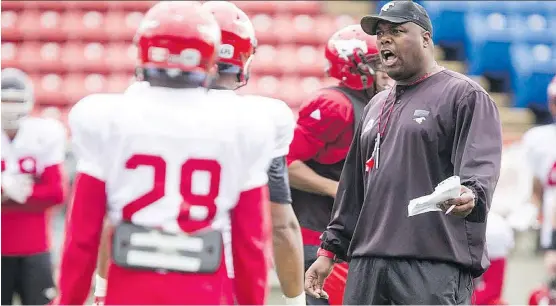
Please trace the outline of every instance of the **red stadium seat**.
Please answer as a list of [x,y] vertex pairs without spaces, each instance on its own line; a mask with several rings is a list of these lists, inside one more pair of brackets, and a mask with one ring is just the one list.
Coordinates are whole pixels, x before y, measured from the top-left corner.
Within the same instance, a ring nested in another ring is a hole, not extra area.
[[316,17],[315,18],[314,33],[316,41],[320,42],[321,44],[327,42],[331,35],[335,33],[339,29],[336,25],[332,17],[325,15],[321,15]]
[[48,105],[65,106],[68,102],[66,98],[63,93],[65,89],[64,86],[64,81],[62,76],[57,74],[48,74],[44,75],[40,74],[36,74],[34,75],[30,75],[34,85],[35,95],[37,104],[44,105]]
[[160,1],[109,1],[108,0],[111,11],[113,9],[120,9],[126,11],[136,11],[145,12],[149,9],[155,4],[159,2]]
[[20,40],[22,36],[20,27],[21,23],[20,16],[18,12],[11,10],[3,10],[1,13],[2,30],[1,31],[2,41],[13,41]]
[[248,14],[274,14],[279,6],[285,6],[284,2],[278,1],[231,1]]
[[324,56],[324,52],[323,47],[317,48],[313,46],[305,45],[306,46],[299,47],[296,51],[298,66],[295,72],[300,75],[307,76],[316,76],[320,77],[324,76],[326,64],[326,60]]
[[19,67],[28,72],[39,71],[47,71],[52,72],[61,71],[64,69],[61,64],[60,60],[61,52],[61,46],[57,43],[53,42],[49,43],[41,44],[34,42],[29,42],[21,45],[18,49],[16,54],[16,58]]
[[273,76],[261,76],[257,81],[256,85],[258,94],[264,96],[276,98],[279,97],[279,93],[281,89],[280,84],[280,80],[277,78]]
[[257,49],[250,67],[250,72],[257,74],[264,74],[275,75],[281,73],[279,68],[284,60],[278,57],[276,48],[270,45],[260,45]]
[[270,32],[272,36],[276,41],[277,44],[295,43],[296,35],[295,30],[293,26],[293,17],[290,15],[281,14],[283,15],[277,15],[273,20],[273,24]]
[[62,53],[62,61],[65,69],[69,71],[90,72],[106,73],[111,69],[105,65],[107,54],[105,51],[105,47],[103,44],[96,42],[92,42],[88,43],[69,43],[64,46]]
[[104,40],[106,35],[103,33],[104,15],[97,11],[70,11],[63,16],[62,27],[62,31],[69,40],[90,40],[97,41]]
[[48,10],[64,10],[66,7],[66,1],[44,1],[40,0],[42,1],[21,1],[24,2],[24,7],[27,11],[29,9]]
[[315,18],[308,15],[296,15],[292,20],[292,32],[296,42],[300,44],[310,44],[314,45],[322,43],[321,39],[314,34],[318,31],[315,27],[317,26]]
[[95,93],[105,92],[107,88],[107,81],[105,76],[98,74],[91,74],[87,75],[83,74],[71,74],[65,79],[64,86],[64,93],[67,100],[69,104],[73,104],[77,102],[86,96],[90,94]]
[[[77,10],[86,10],[105,11],[112,7],[111,2],[115,2],[113,1],[87,1],[83,0],[85,1],[63,1],[68,9]],[[117,2],[119,1],[114,1]]]
[[3,67],[19,67],[17,60],[17,54],[19,50],[19,45],[15,43],[7,42],[3,42],[1,46],[1,62]]
[[111,40],[121,40],[132,41],[136,31],[142,19],[143,15],[141,12],[135,11],[136,12],[111,11],[105,15],[106,20],[104,32],[106,33],[106,37]]
[[276,37],[274,36],[275,30],[274,20],[272,16],[265,14],[258,14],[250,17],[253,25],[255,29],[255,34],[257,38],[259,44],[275,44],[277,41]]
[[322,10],[322,6],[323,2],[317,1],[291,1],[286,4],[288,5],[280,5],[279,1],[276,7],[276,12],[280,13],[285,12],[295,15],[304,14],[311,15],[315,15],[319,14]]
[[24,9],[25,3],[24,1],[15,1],[11,0],[9,1],[5,0],[0,2],[1,6],[1,10],[2,12],[10,10],[20,10]]
[[278,67],[282,74],[292,74],[296,73],[300,65],[299,59],[297,55],[297,48],[293,45],[282,45],[277,48],[278,53],[275,60],[280,63]]
[[280,80],[279,90],[276,97],[284,101],[292,108],[297,108],[301,103],[305,96],[304,92],[300,90],[300,82],[301,80],[297,77],[285,77]]
[[106,55],[106,64],[110,67],[111,71],[116,72],[133,72],[137,58],[137,50],[135,46],[131,44],[119,43],[112,44],[106,45],[105,53]]
[[123,74],[117,74],[109,75],[107,79],[107,85],[106,92],[111,93],[121,93],[125,91],[133,81],[135,77],[131,74],[127,74],[121,73]]
[[40,12],[39,19],[39,27],[32,29],[26,29],[24,33],[25,38],[38,39],[44,41],[59,41],[65,39],[65,35],[60,29],[62,21],[62,16],[59,12],[51,10]]

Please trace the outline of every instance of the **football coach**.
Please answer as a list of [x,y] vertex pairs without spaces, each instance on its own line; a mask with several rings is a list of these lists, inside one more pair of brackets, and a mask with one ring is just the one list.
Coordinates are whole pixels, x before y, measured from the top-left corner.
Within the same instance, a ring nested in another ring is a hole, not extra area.
[[[466,76],[439,66],[434,59],[433,29],[429,16],[423,7],[411,1],[392,1],[383,6],[379,14],[365,17],[360,21],[363,29],[368,35],[377,35],[377,43],[383,67],[389,76],[397,82],[395,86],[376,95],[364,110],[364,116],[356,130],[341,176],[329,224],[322,235],[318,258],[306,273],[305,285],[307,293],[315,297],[326,298],[322,286],[336,260],[349,260],[349,270],[344,296],[344,304],[370,305],[375,304],[471,304],[472,279],[479,276],[487,269],[489,262],[485,247],[486,221],[493,193],[499,177],[502,147],[501,126],[497,107],[485,90]],[[408,217],[408,204],[412,199],[431,194],[439,183],[453,175],[461,177],[461,193],[459,197],[437,205],[443,210]]]

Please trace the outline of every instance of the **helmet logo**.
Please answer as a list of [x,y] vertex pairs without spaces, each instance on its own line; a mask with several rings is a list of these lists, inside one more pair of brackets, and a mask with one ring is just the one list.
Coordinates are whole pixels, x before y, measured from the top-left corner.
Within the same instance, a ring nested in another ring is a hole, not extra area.
[[148,53],[149,51],[149,58],[151,61],[158,62],[164,62],[168,60],[169,54],[169,50],[165,48],[155,47],[150,47]]
[[332,41],[334,47],[337,51],[340,57],[341,57],[347,61],[349,57],[353,55],[356,49],[360,49],[365,53],[367,53],[368,47],[367,49],[367,45],[364,41],[357,39],[351,39],[347,40],[336,40]]
[[201,55],[199,51],[195,49],[191,49],[187,48],[189,49],[184,49],[180,54],[179,59],[180,63],[186,66],[194,67],[199,65],[201,61]]
[[229,59],[233,58],[234,52],[234,46],[229,44],[224,44],[220,46],[219,55],[220,58],[225,59]]

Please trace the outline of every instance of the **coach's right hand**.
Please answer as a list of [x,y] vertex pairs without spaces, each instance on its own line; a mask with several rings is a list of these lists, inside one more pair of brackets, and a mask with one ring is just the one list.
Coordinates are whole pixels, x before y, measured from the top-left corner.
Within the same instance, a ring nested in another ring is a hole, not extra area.
[[319,256],[315,262],[308,269],[305,274],[305,290],[308,295],[318,298],[328,299],[328,295],[323,289],[324,281],[330,274],[332,270],[334,265],[334,261],[330,258],[323,256]]

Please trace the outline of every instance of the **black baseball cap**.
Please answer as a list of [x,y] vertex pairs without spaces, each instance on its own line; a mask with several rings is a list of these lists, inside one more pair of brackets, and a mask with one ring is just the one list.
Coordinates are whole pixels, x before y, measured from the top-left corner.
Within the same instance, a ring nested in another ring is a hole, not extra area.
[[427,31],[432,32],[432,25],[429,17],[425,9],[420,5],[411,1],[392,1],[385,4],[381,9],[379,15],[371,15],[363,17],[360,23],[363,30],[370,35],[376,35],[378,21],[384,21],[396,24],[400,24],[410,22],[412,22],[420,26]]

